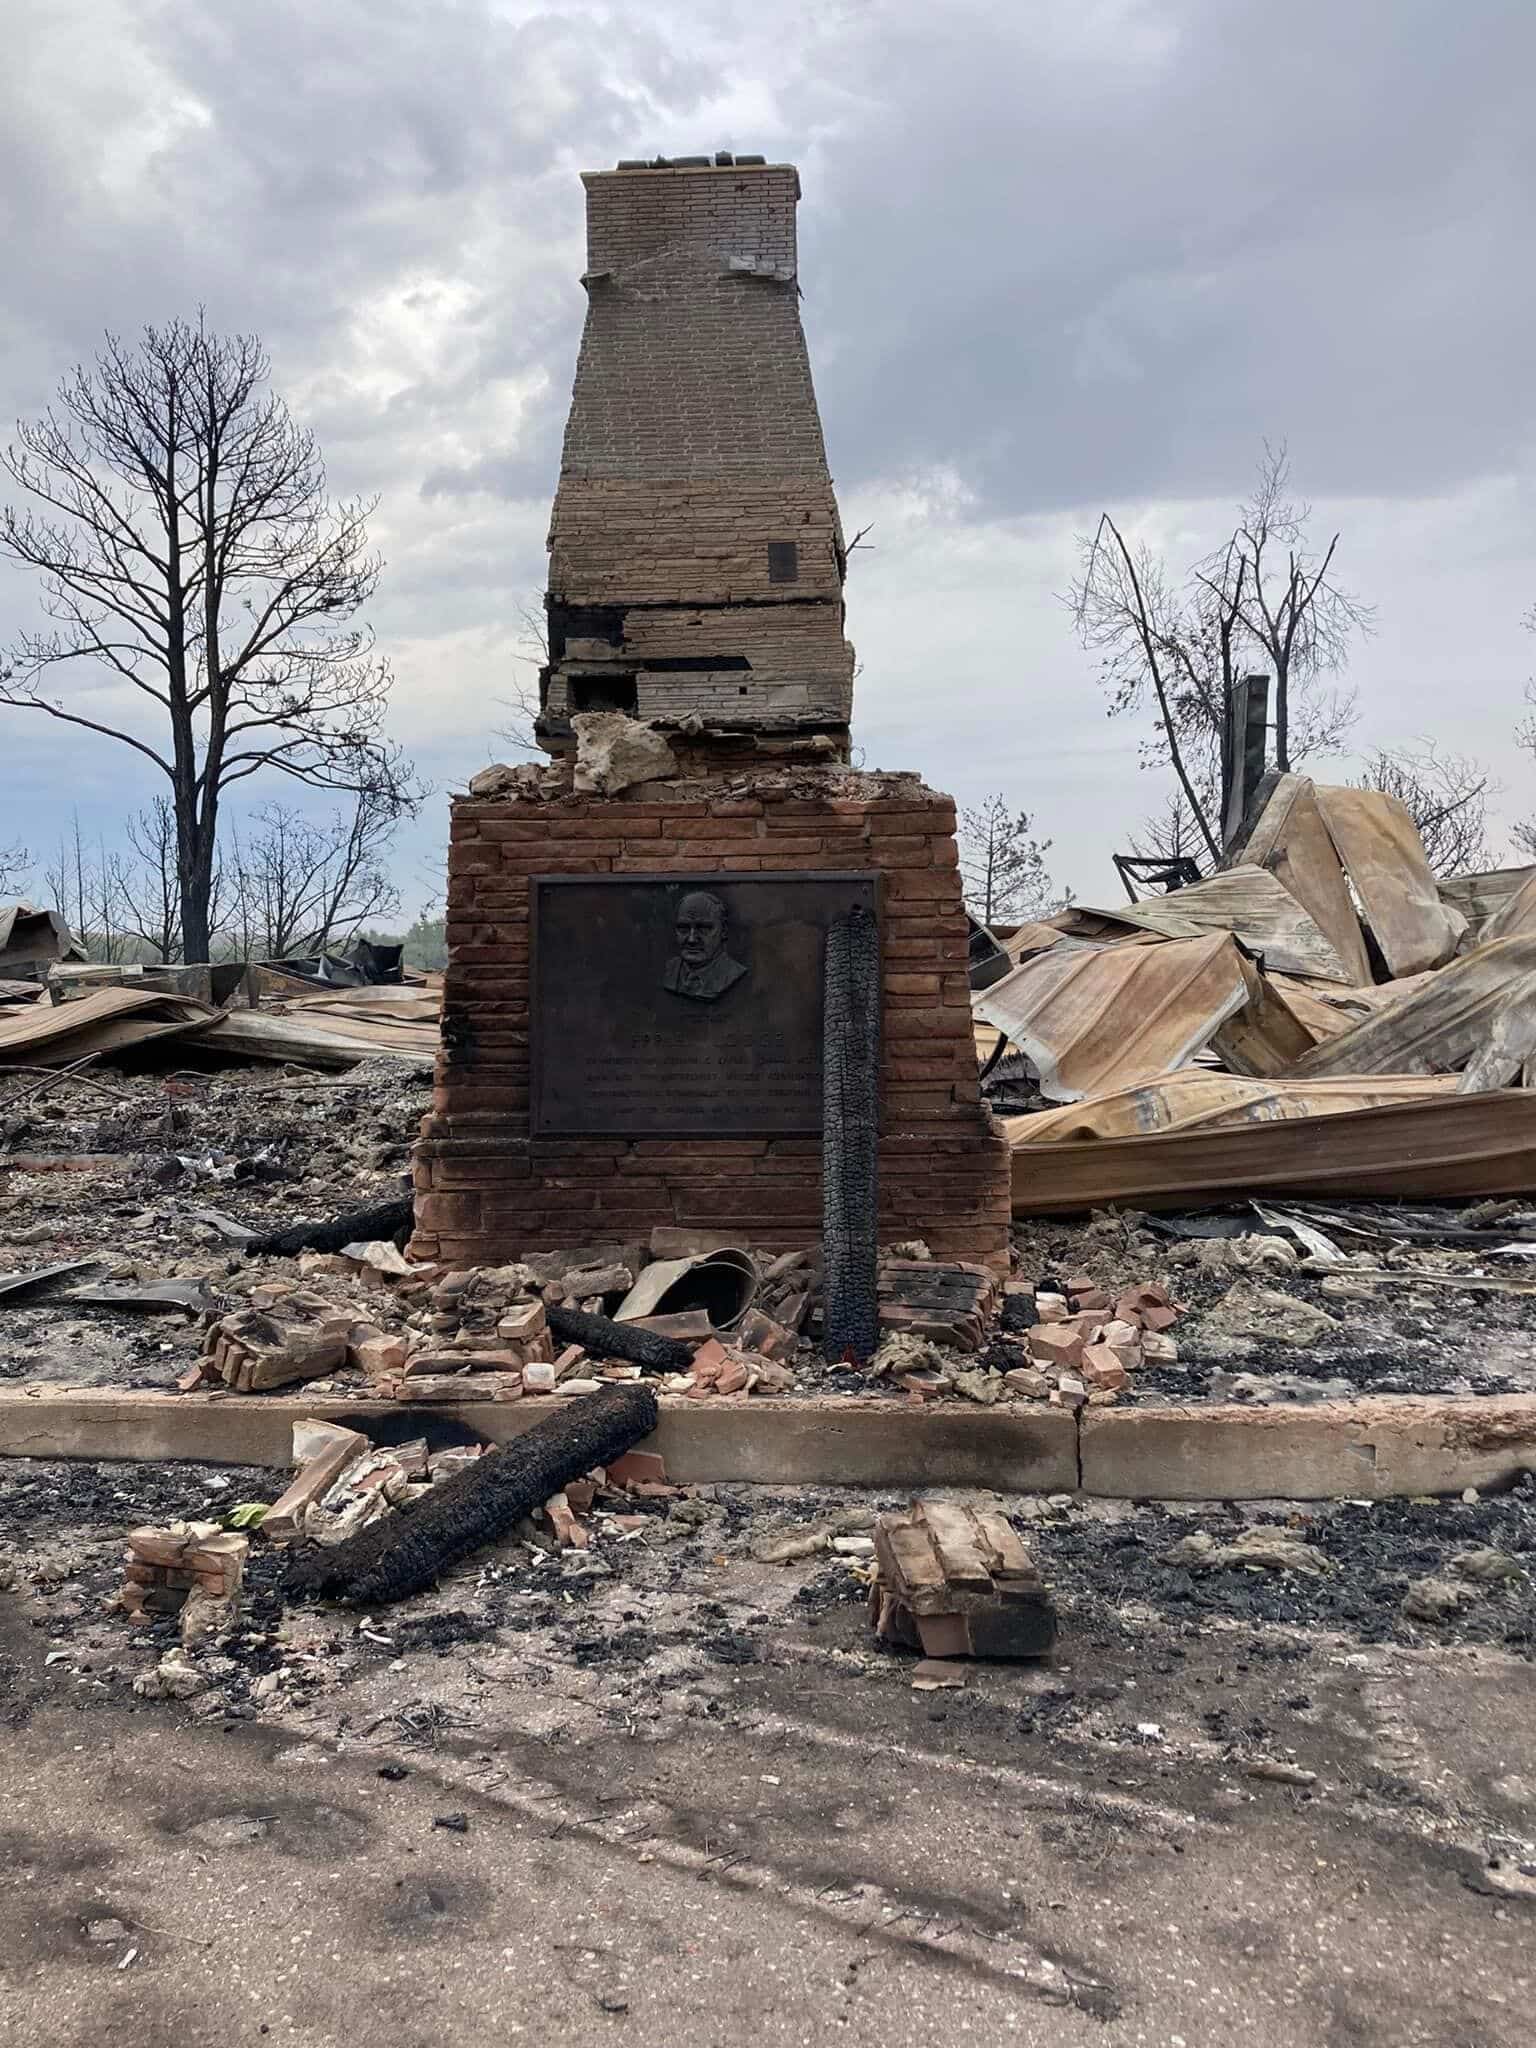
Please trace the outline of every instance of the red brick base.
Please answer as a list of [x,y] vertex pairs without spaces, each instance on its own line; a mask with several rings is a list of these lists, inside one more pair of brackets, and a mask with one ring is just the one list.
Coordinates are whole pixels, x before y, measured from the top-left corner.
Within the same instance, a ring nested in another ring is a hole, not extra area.
[[820,1142],[813,1138],[531,1138],[529,1127],[529,877],[535,873],[869,870],[881,874],[884,981],[880,1158],[881,1239],[924,1238],[936,1256],[1007,1264],[1010,1159],[1004,1137],[980,1101],[967,978],[967,929],[958,874],[953,803],[909,777],[787,769],[649,785],[617,798],[573,795],[568,765],[555,764],[535,789],[487,800],[454,800],[450,852],[444,1033],[433,1103],[415,1152],[416,1222],[411,1254],[461,1264],[498,1262],[527,1251],[606,1237],[641,1238],[658,1224],[728,1231],[750,1245],[782,1249],[815,1241],[820,1229]]

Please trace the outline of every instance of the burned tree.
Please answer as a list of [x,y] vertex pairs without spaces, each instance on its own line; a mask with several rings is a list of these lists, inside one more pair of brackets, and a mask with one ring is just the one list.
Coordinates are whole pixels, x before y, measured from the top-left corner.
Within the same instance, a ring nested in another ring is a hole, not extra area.
[[1289,498],[1289,461],[1286,447],[1266,444],[1252,498],[1240,508],[1238,526],[1230,541],[1195,572],[1218,607],[1229,607],[1251,665],[1265,668],[1273,679],[1273,764],[1283,773],[1307,755],[1332,751],[1354,720],[1353,699],[1324,692],[1318,679],[1343,668],[1353,636],[1371,632],[1375,612],[1339,585],[1332,568],[1341,536],[1336,532],[1319,554],[1308,550],[1309,505]]
[[234,844],[229,865],[229,917],[265,957],[325,952],[373,918],[390,914],[400,899],[383,863],[399,817],[395,802],[363,789],[350,807],[318,820],[284,805],[269,804],[256,811]]
[[26,847],[18,841],[8,846],[0,846],[0,892],[8,895],[14,892],[31,867],[31,857]]
[[1220,845],[1214,814],[1221,744],[1221,678],[1232,657],[1217,638],[1218,664],[1215,678],[1211,674],[1211,634],[1202,623],[1202,602],[1174,588],[1165,566],[1144,543],[1134,549],[1107,511],[1092,537],[1081,541],[1082,570],[1069,595],[1081,645],[1101,654],[1101,679],[1110,696],[1111,716],[1139,709],[1150,691],[1155,707],[1155,737],[1143,748],[1144,764],[1166,762],[1174,771],[1185,807],[1211,860],[1219,857]]
[[1136,711],[1151,700],[1155,731],[1143,750],[1146,764],[1172,767],[1185,809],[1209,860],[1220,856],[1223,742],[1235,685],[1245,674],[1262,673],[1271,678],[1272,765],[1287,772],[1308,758],[1337,751],[1357,718],[1352,692],[1327,688],[1326,677],[1342,668],[1354,635],[1371,631],[1373,612],[1339,584],[1333,571],[1340,535],[1317,552],[1307,543],[1311,507],[1290,498],[1287,451],[1266,445],[1254,489],[1227,540],[1180,578],[1144,543],[1133,545],[1109,512],[1080,543],[1080,572],[1068,595],[1082,646],[1098,653],[1112,716]]
[[92,960],[111,965],[137,956],[131,933],[119,923],[115,859],[99,838],[94,849],[86,844],[77,811],[67,834],[61,833],[56,853],[43,865],[42,877],[43,895],[63,916],[71,931]]
[[961,812],[959,821],[960,865],[968,907],[979,923],[1013,922],[1038,915],[1059,904],[1045,860],[1052,842],[1032,837],[1032,819],[1026,811],[1013,812],[1000,792],[980,805]]
[[[124,825],[127,851],[111,854],[106,865],[107,882],[123,931],[160,961],[170,962],[180,955],[181,901],[177,862],[177,833],[173,806],[168,798],[158,795],[145,809],[131,816]],[[210,926],[217,926],[216,901],[220,882],[216,871],[210,891]]]
[[269,361],[255,337],[214,335],[201,321],[147,329],[135,346],[110,335],[95,362],[64,379],[54,410],[21,425],[1,461],[27,501],[0,514],[0,552],[39,577],[47,626],[21,635],[0,659],[0,699],[125,746],[166,778],[175,825],[181,943],[185,958],[207,959],[220,808],[230,788],[268,769],[314,787],[374,792],[377,802],[408,810],[420,796],[402,756],[382,735],[392,676],[358,617],[377,585],[380,563],[366,551],[367,503],[331,500],[316,441],[267,387]]

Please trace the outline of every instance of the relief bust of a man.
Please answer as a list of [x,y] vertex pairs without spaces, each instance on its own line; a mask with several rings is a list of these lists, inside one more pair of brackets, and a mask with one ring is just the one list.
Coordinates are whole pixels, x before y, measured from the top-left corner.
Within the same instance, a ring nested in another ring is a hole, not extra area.
[[715,1001],[748,973],[746,965],[732,957],[725,947],[727,913],[724,901],[712,891],[690,891],[679,901],[674,922],[675,951],[667,961],[662,984],[668,992],[699,1001]]

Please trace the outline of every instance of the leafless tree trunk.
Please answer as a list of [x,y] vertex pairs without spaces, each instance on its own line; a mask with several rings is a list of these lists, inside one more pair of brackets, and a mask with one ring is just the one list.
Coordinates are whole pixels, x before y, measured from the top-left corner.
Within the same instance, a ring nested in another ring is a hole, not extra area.
[[1352,692],[1325,690],[1321,678],[1342,665],[1354,633],[1370,631],[1373,614],[1332,579],[1337,534],[1318,558],[1305,547],[1310,507],[1289,500],[1286,451],[1266,447],[1251,503],[1241,507],[1233,534],[1176,585],[1164,563],[1145,546],[1133,548],[1108,512],[1080,543],[1080,572],[1068,595],[1082,645],[1099,652],[1112,715],[1136,710],[1151,696],[1156,728],[1143,758],[1175,770],[1185,822],[1193,827],[1208,860],[1219,857],[1221,765],[1232,683],[1242,674],[1262,671],[1271,677],[1275,766],[1288,770],[1310,757],[1337,751],[1357,718]]
[[110,335],[92,367],[78,367],[61,385],[56,409],[20,426],[3,464],[30,504],[0,514],[0,552],[39,575],[48,628],[23,634],[0,660],[0,700],[120,743],[167,778],[175,824],[181,937],[186,958],[207,959],[220,806],[230,787],[269,768],[315,787],[376,792],[401,810],[420,800],[408,763],[381,734],[392,677],[357,616],[376,587],[380,564],[366,552],[366,503],[330,500],[316,442],[266,387],[270,364],[255,338],[213,335],[201,321],[147,329],[135,347]]
[[112,888],[124,927],[164,962],[175,960],[180,954],[181,898],[178,876],[178,841],[174,809],[169,799],[161,796],[126,821],[125,832],[131,857],[118,854],[109,866]]
[[70,836],[61,835],[57,850],[43,869],[43,888],[50,905],[62,914],[72,933],[83,947],[87,942],[87,888],[85,855],[78,814],[73,815]]
[[1163,566],[1145,547],[1133,552],[1111,515],[1104,513],[1091,542],[1085,543],[1082,573],[1069,595],[1083,645],[1101,651],[1114,712],[1131,709],[1149,684],[1156,703],[1161,746],[1173,768],[1188,807],[1212,859],[1219,855],[1219,839],[1197,783],[1192,741],[1198,732],[1206,755],[1211,753],[1209,722],[1212,712],[1204,692],[1197,697],[1195,716],[1174,698],[1194,667],[1193,632],[1169,586]]
[[116,964],[129,956],[128,934],[118,923],[114,866],[104,846],[99,843],[94,855],[85,845],[78,814],[73,815],[69,834],[61,838],[57,852],[43,874],[43,886],[52,906],[60,910],[76,939],[93,961]]
[[1341,587],[1331,573],[1340,538],[1336,532],[1319,554],[1309,552],[1306,539],[1311,506],[1290,499],[1289,453],[1266,442],[1253,497],[1241,508],[1235,536],[1196,573],[1221,602],[1231,602],[1240,630],[1272,677],[1275,767],[1288,773],[1294,758],[1334,749],[1354,720],[1353,696],[1328,698],[1314,690],[1308,703],[1294,707],[1305,722],[1293,747],[1292,684],[1299,700],[1306,686],[1343,666],[1353,635],[1371,632],[1375,612]]

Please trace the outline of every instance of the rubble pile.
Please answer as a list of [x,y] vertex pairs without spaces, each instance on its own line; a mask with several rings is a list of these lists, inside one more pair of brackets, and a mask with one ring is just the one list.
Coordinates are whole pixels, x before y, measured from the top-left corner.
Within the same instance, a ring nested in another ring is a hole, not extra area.
[[972,979],[985,1091],[1011,1136],[1015,1217],[1123,1206],[1174,1209],[1240,1197],[1256,1187],[1336,1196],[1437,1198],[1520,1193],[1536,1183],[1536,867],[1436,882],[1411,819],[1396,798],[1375,790],[1331,787],[1273,772],[1259,782],[1242,825],[1213,874],[1113,908],[1078,905],[993,937],[1012,967],[998,979],[992,959]]
[[437,1390],[429,1382],[467,1372],[496,1378],[484,1391],[491,1397],[554,1387],[557,1379],[569,1376],[574,1362],[563,1352],[564,1372],[554,1372],[555,1351],[541,1298],[529,1292],[533,1277],[526,1266],[512,1265],[447,1273],[429,1284],[426,1307],[413,1316],[414,1332],[408,1335],[409,1355],[400,1378],[381,1375],[381,1389],[402,1398],[430,1399]]
[[1147,1363],[1172,1364],[1178,1361],[1178,1347],[1169,1332],[1180,1312],[1160,1286],[1144,1282],[1113,1296],[1086,1275],[1074,1275],[1056,1288],[1036,1287],[1031,1297],[1035,1320],[1025,1337],[1032,1364],[1004,1374],[1004,1382],[1016,1392],[1036,1394],[1038,1380],[1047,1381],[1047,1399],[1058,1406],[1111,1405],[1128,1388],[1133,1371]]
[[[809,1248],[760,1259],[735,1248],[728,1253],[752,1303],[718,1329],[704,1308],[638,1314],[659,1292],[649,1279],[702,1260],[653,1261],[644,1247],[591,1246],[533,1254],[505,1265],[454,1270],[404,1260],[392,1245],[352,1244],[333,1254],[300,1253],[300,1276],[247,1279],[245,1307],[208,1316],[201,1357],[179,1383],[185,1391],[206,1383],[251,1393],[307,1381],[344,1389],[362,1379],[372,1395],[405,1403],[429,1404],[467,1398],[505,1402],[536,1394],[579,1397],[609,1384],[651,1376],[661,1390],[693,1401],[791,1392],[815,1357],[809,1334],[820,1311],[819,1260]],[[1004,1292],[988,1267],[928,1259],[925,1246],[911,1242],[888,1250],[879,1267],[879,1320],[885,1337],[873,1372],[911,1390],[948,1391],[955,1357],[982,1351],[1004,1306]]]
[[[1064,1280],[1048,1274],[1040,1282],[1012,1279],[957,1325],[922,1321],[889,1331],[875,1355],[872,1372],[920,1403],[955,1393],[986,1407],[1001,1401],[1045,1401],[1062,1408],[1111,1405],[1130,1389],[1132,1373],[1144,1365],[1176,1365],[1179,1350],[1169,1331],[1181,1312],[1161,1286],[1147,1281],[1113,1289],[1098,1284],[1089,1273],[1074,1273]],[[964,1353],[984,1347],[983,1356],[966,1361]]]
[[211,1324],[207,1350],[194,1369],[190,1384],[212,1380],[240,1392],[260,1391],[328,1376],[349,1363],[352,1317],[321,1294],[278,1280],[254,1289],[250,1306]]
[[288,1580],[293,1591],[337,1595],[362,1605],[397,1601],[427,1588],[453,1563],[513,1533],[525,1517],[564,1496],[555,1514],[570,1514],[567,1484],[629,1450],[654,1429],[657,1419],[655,1396],[647,1387],[607,1388],[546,1417],[509,1444],[465,1463],[435,1483],[403,1513],[378,1517],[336,1544],[308,1549],[297,1558]]

